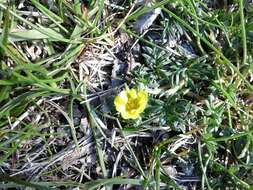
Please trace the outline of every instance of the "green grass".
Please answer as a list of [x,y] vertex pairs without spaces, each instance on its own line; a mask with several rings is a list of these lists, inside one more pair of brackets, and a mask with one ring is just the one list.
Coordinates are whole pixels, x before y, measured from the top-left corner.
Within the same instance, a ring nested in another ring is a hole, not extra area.
[[[23,3],[19,1],[0,1],[0,188],[63,189],[78,187],[82,189],[138,189],[162,190],[171,188],[178,189],[185,187],[189,189],[253,189],[253,163],[253,34],[253,5],[242,0],[232,1],[222,4],[217,1],[185,0],[174,0],[152,1],[137,6],[135,1],[128,0],[117,4],[115,0],[80,1],[76,0],[41,1],[31,0]],[[133,88],[143,87],[149,92],[149,101],[146,109],[138,120],[123,120],[113,106],[113,98],[124,88],[124,83]],[[156,8],[160,8],[162,12],[141,35],[134,28],[136,22]],[[123,71],[124,64],[128,66],[127,71]]]

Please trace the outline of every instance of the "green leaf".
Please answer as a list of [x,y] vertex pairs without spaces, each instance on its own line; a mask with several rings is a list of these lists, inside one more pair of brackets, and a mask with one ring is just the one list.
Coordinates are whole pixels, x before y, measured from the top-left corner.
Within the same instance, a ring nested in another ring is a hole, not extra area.
[[[17,185],[13,185],[13,187],[30,187],[40,190],[50,190],[54,188],[52,188],[43,186],[35,183],[22,180],[16,177],[12,177],[5,175],[0,175],[0,181],[5,182],[11,182]],[[0,186],[1,188],[1,184]]]
[[[44,34],[39,31],[35,29],[26,30],[24,29],[19,29],[21,30],[10,31],[9,34],[9,41],[14,42],[22,41],[33,40],[38,40],[49,39],[51,41],[58,41],[57,39],[53,39],[48,35]],[[58,31],[58,29],[57,28],[53,28],[54,31]],[[0,33],[3,33],[3,30],[0,29]]]
[[[39,24],[38,23],[34,24],[33,23],[18,15],[18,14],[11,10],[9,10],[10,14],[14,16],[15,17],[28,25],[34,29],[35,29],[45,35],[49,37],[50,39],[55,40],[56,40],[67,43],[80,43],[77,40],[75,41],[70,40],[66,38],[60,33],[56,31],[51,28],[48,28],[43,26]],[[4,9],[5,10],[8,8],[0,2],[0,8]]]
[[9,94],[10,94],[12,88],[9,86],[3,86],[5,87],[0,87],[0,101],[1,103],[4,99],[5,100],[9,98]]
[[[0,40],[0,59],[4,56],[5,52],[4,46],[5,47],[6,47],[8,43],[8,39],[9,33],[11,26],[11,19],[12,21],[11,16],[9,10],[10,9],[6,9],[4,12],[4,19],[3,21],[4,25],[2,34]],[[0,68],[1,70],[1,66]]]
[[141,185],[142,185],[142,180],[136,179],[128,179],[116,178],[112,178],[110,179],[102,179],[89,182],[84,185],[85,189],[90,190],[94,190],[100,187],[100,186],[109,185],[124,184]]

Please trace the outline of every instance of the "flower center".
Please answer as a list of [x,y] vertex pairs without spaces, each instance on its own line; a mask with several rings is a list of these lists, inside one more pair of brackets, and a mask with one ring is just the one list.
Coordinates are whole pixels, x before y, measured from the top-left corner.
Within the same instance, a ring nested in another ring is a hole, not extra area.
[[126,110],[129,111],[135,110],[138,109],[139,105],[138,103],[138,99],[137,98],[135,99],[129,100],[126,105]]

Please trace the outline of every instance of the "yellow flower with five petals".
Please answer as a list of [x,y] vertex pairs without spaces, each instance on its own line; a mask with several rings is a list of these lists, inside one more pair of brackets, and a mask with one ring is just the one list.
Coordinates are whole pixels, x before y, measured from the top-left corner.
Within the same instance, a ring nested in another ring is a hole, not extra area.
[[122,118],[127,119],[136,119],[141,116],[140,115],[145,109],[147,105],[148,99],[148,95],[146,91],[142,90],[130,89],[128,88],[124,90],[117,95],[114,100],[114,104],[117,111],[121,113]]

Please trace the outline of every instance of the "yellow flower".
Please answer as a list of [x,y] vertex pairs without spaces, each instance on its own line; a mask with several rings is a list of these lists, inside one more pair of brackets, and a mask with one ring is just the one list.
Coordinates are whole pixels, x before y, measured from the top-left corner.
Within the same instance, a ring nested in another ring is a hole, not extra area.
[[148,95],[146,91],[140,90],[138,91],[134,89],[128,89],[127,87],[127,89],[123,91],[115,98],[114,103],[115,106],[117,111],[121,113],[122,118],[127,119],[137,119],[144,110],[146,107],[148,100]]

